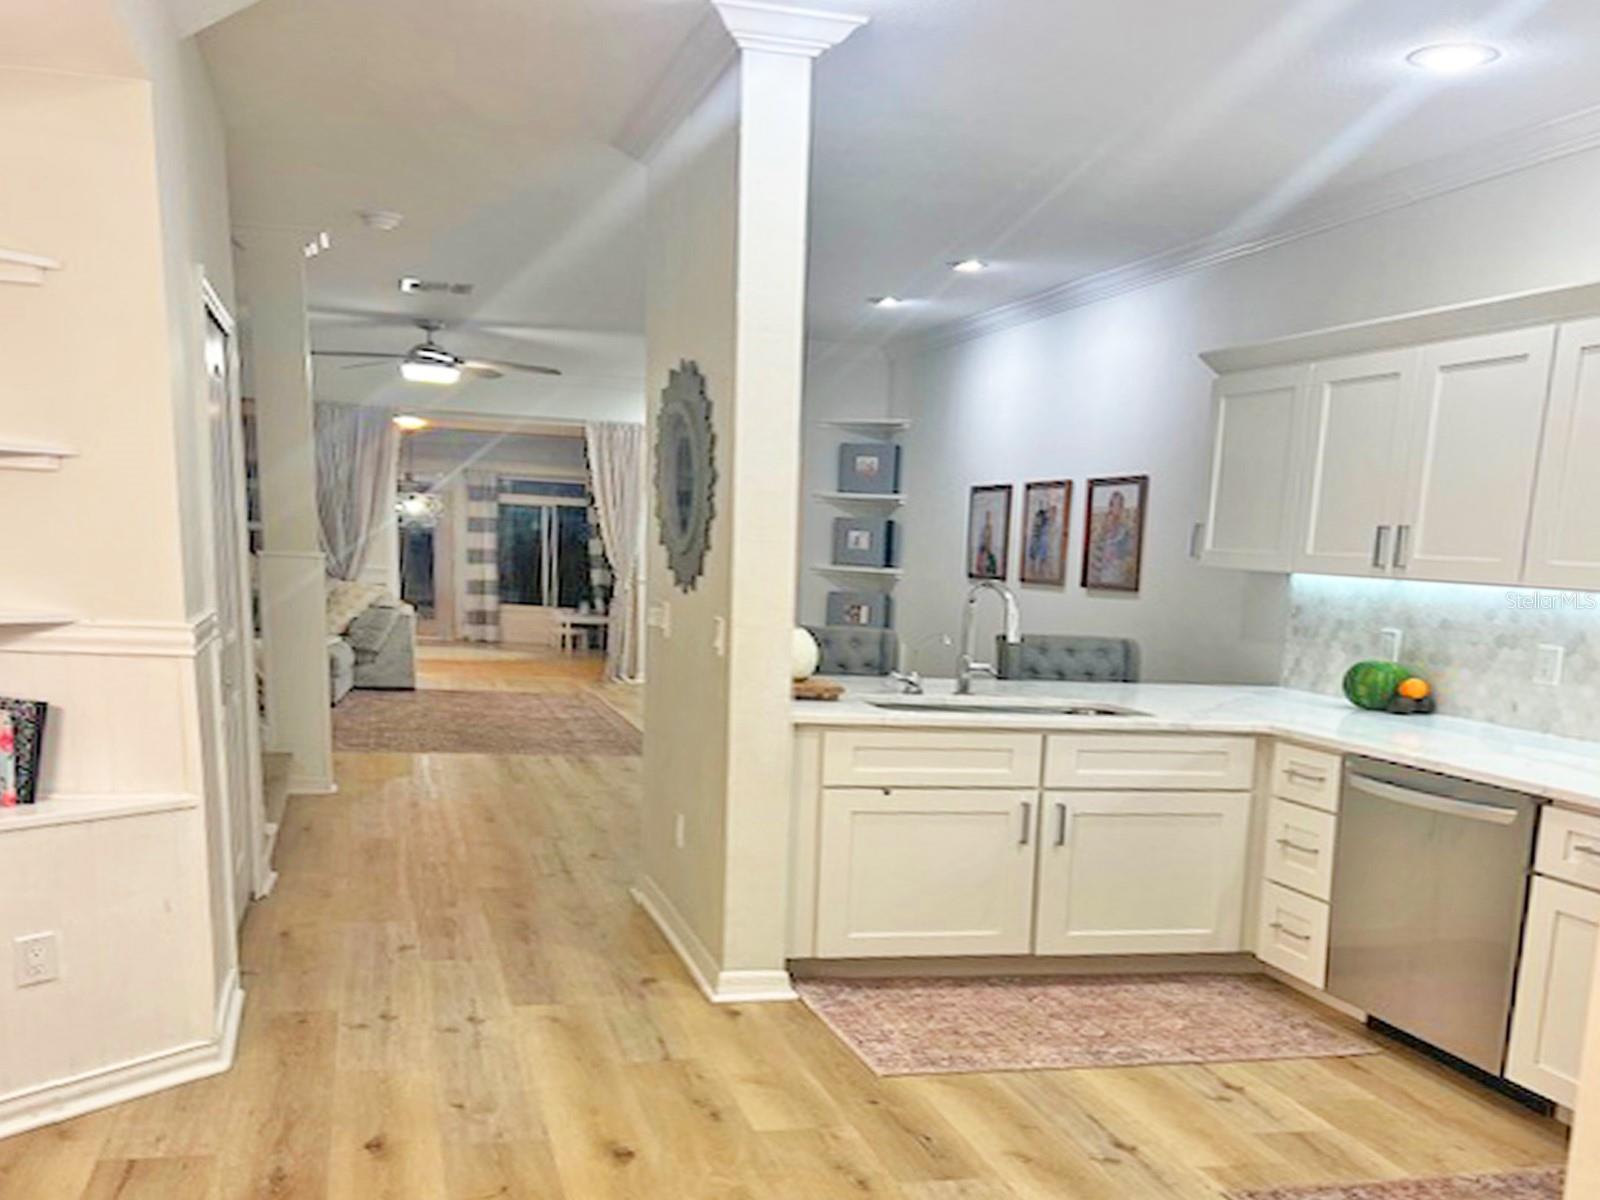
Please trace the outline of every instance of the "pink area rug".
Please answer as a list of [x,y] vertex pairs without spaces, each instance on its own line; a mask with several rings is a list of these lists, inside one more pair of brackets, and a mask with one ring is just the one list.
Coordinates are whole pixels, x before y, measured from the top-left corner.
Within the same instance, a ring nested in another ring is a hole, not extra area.
[[1319,1017],[1284,987],[1260,976],[1212,975],[797,980],[802,1000],[878,1075],[893,1075],[1055,1069],[1346,1056],[1377,1052],[1374,1042]]
[[1442,1178],[1387,1181],[1353,1185],[1304,1187],[1230,1193],[1232,1200],[1561,1200],[1564,1174],[1560,1167],[1520,1172],[1455,1176]]
[[619,756],[641,754],[641,733],[615,710],[582,692],[449,691],[432,689],[415,691],[352,691],[333,710],[334,747],[341,751],[518,755],[574,755]]

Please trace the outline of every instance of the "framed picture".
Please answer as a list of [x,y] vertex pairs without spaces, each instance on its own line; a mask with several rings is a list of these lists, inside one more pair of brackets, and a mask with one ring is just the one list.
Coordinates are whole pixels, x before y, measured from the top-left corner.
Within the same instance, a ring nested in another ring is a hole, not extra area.
[[971,489],[969,504],[969,518],[966,548],[967,578],[1005,580],[1008,576],[1008,557],[1012,488],[1010,484],[977,486]]
[[844,443],[839,450],[839,473],[838,488],[840,492],[850,493],[888,495],[896,493],[899,487],[899,447],[892,443],[869,442],[865,443]]
[[1072,480],[1033,482],[1026,484],[1024,490],[1021,581],[1025,583],[1065,586],[1066,579]]
[[850,626],[880,628],[890,628],[892,624],[891,598],[887,593],[869,592],[833,591],[828,594],[826,602],[826,623],[830,626]]
[[0,698],[0,808],[34,803],[43,748],[44,731],[48,707],[46,702]]
[[1084,588],[1127,591],[1139,591],[1148,482],[1148,475],[1090,479],[1087,486],[1085,545],[1082,574]]
[[890,567],[894,565],[895,521],[882,518],[840,517],[835,520],[833,531],[833,564],[840,565],[875,567]]

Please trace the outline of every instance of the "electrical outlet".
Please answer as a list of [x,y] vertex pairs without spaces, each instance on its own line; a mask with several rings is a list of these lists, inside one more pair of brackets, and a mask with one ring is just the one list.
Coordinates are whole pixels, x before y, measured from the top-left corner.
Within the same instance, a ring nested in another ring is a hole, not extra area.
[[1403,631],[1397,628],[1387,627],[1380,630],[1380,658],[1393,662],[1398,662],[1401,657],[1404,640]]
[[1546,686],[1557,686],[1561,683],[1564,667],[1565,648],[1561,645],[1549,644],[1539,644],[1537,648],[1534,683]]
[[684,814],[680,812],[675,815],[674,832],[674,844],[677,849],[684,849],[686,845],[686,819]]
[[56,980],[59,976],[59,950],[57,933],[45,932],[17,937],[14,942],[14,980],[17,987],[31,986]]

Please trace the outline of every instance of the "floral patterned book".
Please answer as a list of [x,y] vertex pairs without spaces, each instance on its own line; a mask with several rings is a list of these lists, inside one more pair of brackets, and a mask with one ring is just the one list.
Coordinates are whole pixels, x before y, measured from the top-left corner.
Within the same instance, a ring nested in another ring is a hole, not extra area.
[[0,808],[34,803],[48,706],[46,702],[0,698]]

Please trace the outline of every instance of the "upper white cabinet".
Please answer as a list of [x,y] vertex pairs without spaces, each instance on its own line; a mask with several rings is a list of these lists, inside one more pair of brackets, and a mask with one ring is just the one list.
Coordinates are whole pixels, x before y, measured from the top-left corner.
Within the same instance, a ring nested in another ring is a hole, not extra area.
[[1540,448],[1555,331],[1544,327],[1430,345],[1421,349],[1416,389],[1409,403],[1407,449],[1402,475],[1403,502],[1396,519],[1390,566],[1397,577],[1464,582],[1509,583],[1519,579]]
[[1210,485],[1201,529],[1200,558],[1212,566],[1285,572],[1292,566],[1297,494],[1294,471],[1310,368],[1303,365],[1242,372],[1218,378],[1214,388]]
[[1406,405],[1416,389],[1418,351],[1406,350],[1351,357],[1312,367],[1303,455],[1297,465],[1303,482],[1299,515],[1300,534],[1293,563],[1295,570],[1344,574],[1387,574],[1401,497]]
[[1569,323],[1559,330],[1524,580],[1530,585],[1600,590],[1600,472],[1595,465],[1600,462],[1600,318]]

